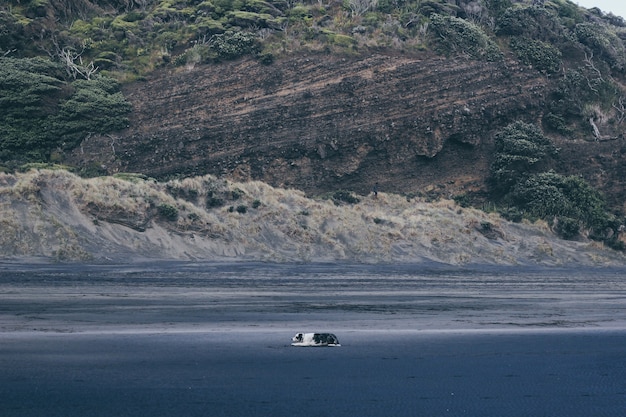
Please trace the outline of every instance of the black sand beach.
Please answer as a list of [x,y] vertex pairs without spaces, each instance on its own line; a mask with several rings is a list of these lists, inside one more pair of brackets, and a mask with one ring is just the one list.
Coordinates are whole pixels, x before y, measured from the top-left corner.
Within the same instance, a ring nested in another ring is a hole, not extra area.
[[345,334],[342,348],[293,348],[284,344],[289,334],[252,332],[243,333],[121,334],[95,335],[21,335],[1,339],[2,374],[0,389],[2,416],[288,416],[296,414],[314,416],[617,416],[626,408],[626,332],[571,332],[416,334]]
[[[0,269],[0,416],[290,416],[295,414],[319,416],[618,416],[626,409],[626,288],[621,270],[465,270],[438,268],[311,265],[306,266],[169,264],[137,267],[52,267],[9,265]],[[291,348],[289,339],[297,331],[333,331],[343,345],[336,348]]]

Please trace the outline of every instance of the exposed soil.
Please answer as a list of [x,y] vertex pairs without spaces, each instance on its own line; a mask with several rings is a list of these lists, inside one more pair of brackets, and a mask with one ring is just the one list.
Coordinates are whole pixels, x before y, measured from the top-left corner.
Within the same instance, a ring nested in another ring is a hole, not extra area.
[[[513,61],[494,63],[426,55],[410,56],[377,53],[367,57],[344,57],[333,55],[313,54],[288,57],[269,66],[247,59],[215,65],[157,72],[146,81],[127,86],[125,93],[134,108],[129,128],[113,136],[91,137],[85,140],[71,158],[74,164],[103,166],[109,173],[121,171],[139,172],[158,178],[212,174],[238,180],[261,180],[274,186],[300,189],[313,195],[345,188],[366,195],[378,181],[380,190],[398,193],[432,193],[446,197],[471,191],[484,191],[493,149],[493,133],[515,120],[538,123],[552,88],[550,79],[537,71]],[[554,138],[562,151],[558,166],[559,172],[580,174],[607,193],[614,207],[623,202],[624,139],[603,142],[580,140],[576,141]]]

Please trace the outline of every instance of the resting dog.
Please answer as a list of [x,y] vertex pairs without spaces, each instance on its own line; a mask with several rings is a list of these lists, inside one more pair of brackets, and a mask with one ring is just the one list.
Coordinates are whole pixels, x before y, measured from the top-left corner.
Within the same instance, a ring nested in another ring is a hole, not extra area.
[[337,338],[334,334],[330,333],[297,333],[292,339],[293,343],[291,344],[294,346],[341,346]]

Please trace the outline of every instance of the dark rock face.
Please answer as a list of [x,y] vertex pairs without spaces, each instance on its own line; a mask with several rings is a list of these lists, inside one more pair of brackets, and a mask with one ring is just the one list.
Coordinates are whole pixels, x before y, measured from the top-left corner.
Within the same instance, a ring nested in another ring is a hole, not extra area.
[[157,178],[211,174],[243,180],[261,180],[272,185],[300,189],[312,194],[341,189],[367,193],[377,181],[381,192],[411,193],[435,188],[450,195],[484,188],[492,151],[494,132],[515,120],[538,123],[549,87],[549,79],[536,71],[512,62],[495,63],[427,56],[417,57],[377,54],[366,57],[341,57],[321,54],[286,58],[266,67],[252,59],[154,74],[149,80],[127,86],[125,93],[134,106],[130,127],[114,136],[87,138],[73,154],[74,164],[104,164],[109,172],[123,171],[138,172]]

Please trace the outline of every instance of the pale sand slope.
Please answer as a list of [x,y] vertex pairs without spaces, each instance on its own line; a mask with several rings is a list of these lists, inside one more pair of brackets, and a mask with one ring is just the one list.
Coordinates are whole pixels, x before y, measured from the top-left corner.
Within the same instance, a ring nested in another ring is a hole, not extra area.
[[[38,257],[72,261],[131,261],[152,258],[170,259],[302,261],[415,262],[428,260],[451,264],[479,263],[565,265],[622,265],[626,263],[624,255],[589,241],[572,242],[558,239],[542,222],[534,225],[509,223],[496,215],[459,207],[452,200],[429,203],[396,195],[379,193],[378,198],[360,197],[360,203],[336,206],[331,200],[307,198],[301,191],[278,189],[259,182],[236,183],[207,176],[163,183],[137,178],[132,180],[109,177],[84,179],[62,170],[34,170],[15,175],[0,174],[0,257],[7,259]],[[175,220],[166,216],[173,211],[179,215]]]

